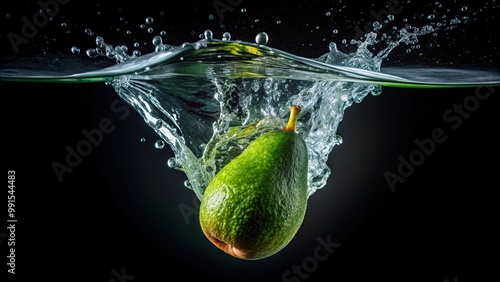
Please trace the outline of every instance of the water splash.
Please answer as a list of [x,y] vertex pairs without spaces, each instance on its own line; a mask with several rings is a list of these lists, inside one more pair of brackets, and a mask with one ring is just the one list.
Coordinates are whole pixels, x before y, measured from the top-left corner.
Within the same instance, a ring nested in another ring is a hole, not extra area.
[[[313,60],[284,54],[268,46],[269,36],[263,32],[256,34],[254,44],[233,39],[230,33],[226,32],[218,40],[211,30],[205,30],[198,41],[177,46],[166,44],[161,36],[154,36],[151,41],[154,49],[150,54],[143,55],[137,50],[130,51],[126,45],[114,46],[106,42],[102,36],[95,36],[96,47],[87,49],[85,53],[91,58],[106,57],[118,63],[115,67],[87,78],[98,81],[107,74],[114,74],[106,79],[119,95],[141,114],[147,124],[156,131],[161,138],[154,146],[159,149],[168,144],[176,156],[167,161],[168,167],[184,172],[187,178],[184,186],[193,190],[200,200],[205,188],[216,173],[226,164],[245,149],[250,142],[266,131],[284,127],[291,104],[298,104],[303,108],[298,123],[298,130],[308,146],[310,167],[308,173],[309,196],[324,187],[331,173],[327,163],[328,156],[335,146],[342,144],[342,137],[337,134],[337,128],[343,117],[344,111],[354,103],[360,103],[368,95],[380,95],[382,91],[381,84],[362,82],[369,74],[373,78],[392,79],[381,71],[382,64],[393,50],[404,43],[409,51],[417,47],[421,36],[432,35],[441,30],[450,30],[468,18],[441,19],[443,20],[419,28],[406,25],[392,34],[380,33],[384,25],[375,21],[371,30],[359,38],[341,42],[356,47],[348,52],[340,51],[337,44],[331,41],[328,52]],[[434,87],[450,87],[450,81],[435,81]],[[498,75],[484,82],[498,81]],[[155,20],[147,18],[144,22],[149,25]],[[192,53],[183,50],[200,50],[199,54]],[[87,35],[95,35],[90,29],[85,29]],[[331,72],[333,67],[344,72],[337,73]],[[57,81],[62,78],[54,77],[48,81]],[[435,21],[435,17],[429,15],[427,19]],[[141,44],[134,42],[133,47],[138,48]],[[453,76],[451,87],[458,77]],[[388,21],[394,21],[394,16],[390,15]],[[424,78],[431,71],[421,73]],[[466,72],[463,76],[470,76],[472,72]],[[141,28],[146,30],[146,25],[142,23]]]
[[[308,79],[306,73],[296,65],[279,57],[274,62],[272,56],[264,57],[265,64],[258,70],[259,66],[248,66],[249,61],[237,61],[246,55],[232,49],[233,57],[228,57],[221,52],[207,51],[209,57],[196,58],[196,63],[189,64],[189,58],[180,57],[185,63],[155,71],[138,72],[132,76],[122,76],[110,83],[121,97],[132,105],[169,145],[176,156],[168,161],[169,167],[183,171],[187,175],[189,186],[201,200],[205,188],[216,173],[233,158],[242,152],[251,141],[266,131],[284,127],[290,104],[298,104],[303,108],[298,123],[298,131],[308,145],[310,166],[308,173],[309,196],[326,185],[331,172],[327,164],[328,157],[333,148],[342,143],[342,138],[337,133],[337,128],[343,117],[344,110],[354,103],[360,103],[368,94],[379,95],[382,91],[380,85],[327,79]],[[330,51],[315,60],[321,63],[379,72],[383,61],[393,49],[402,43],[409,45],[417,43],[419,36],[435,32],[430,25],[420,28],[405,28],[399,31],[398,37],[388,42],[386,47],[375,54],[369,49],[383,41],[373,32],[366,34],[365,39],[351,42],[358,47],[356,52],[349,54],[339,51],[335,43],[330,43]],[[214,39],[212,31],[206,30],[202,40],[177,47],[167,46],[169,50],[191,46],[195,50],[205,49],[219,41],[230,41],[227,33],[220,40]],[[264,47],[269,38],[266,33],[258,33],[255,39],[257,45]],[[269,55],[274,54],[273,48],[267,48]],[[249,53],[260,51],[253,48]],[[164,45],[158,41],[157,48]],[[214,56],[220,60],[213,63]]]

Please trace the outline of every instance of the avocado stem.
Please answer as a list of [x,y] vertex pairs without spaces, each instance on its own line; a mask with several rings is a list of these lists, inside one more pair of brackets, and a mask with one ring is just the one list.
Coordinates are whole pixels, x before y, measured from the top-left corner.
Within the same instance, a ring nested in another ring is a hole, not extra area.
[[287,125],[284,129],[285,130],[293,132],[296,132],[296,128],[298,117],[301,111],[301,107],[297,105],[294,105],[290,107],[290,116]]

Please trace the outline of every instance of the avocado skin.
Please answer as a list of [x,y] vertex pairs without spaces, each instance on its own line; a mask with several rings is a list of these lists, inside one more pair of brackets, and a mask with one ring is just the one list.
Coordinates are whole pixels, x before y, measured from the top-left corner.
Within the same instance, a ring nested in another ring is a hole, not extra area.
[[284,248],[293,238],[301,225],[306,212],[308,189],[307,181],[308,161],[307,147],[303,139],[296,132],[281,129],[264,133],[250,144],[242,153],[220,170],[210,183],[206,189],[200,205],[200,222],[202,230],[207,236],[231,245],[245,254],[245,259],[258,259],[270,256]]

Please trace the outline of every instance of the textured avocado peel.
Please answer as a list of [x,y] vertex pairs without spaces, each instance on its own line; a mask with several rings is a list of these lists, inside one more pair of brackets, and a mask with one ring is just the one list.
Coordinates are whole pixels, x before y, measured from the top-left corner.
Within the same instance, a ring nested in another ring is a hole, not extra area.
[[285,128],[266,132],[253,141],[243,152],[231,161],[217,173],[205,190],[201,203],[199,217],[202,230],[206,237],[217,247],[231,256],[242,259],[260,259],[271,256],[285,247],[292,240],[302,223],[306,210],[308,190],[307,181],[308,159],[306,143],[296,132],[297,119],[302,108],[295,105],[290,108],[290,118]]

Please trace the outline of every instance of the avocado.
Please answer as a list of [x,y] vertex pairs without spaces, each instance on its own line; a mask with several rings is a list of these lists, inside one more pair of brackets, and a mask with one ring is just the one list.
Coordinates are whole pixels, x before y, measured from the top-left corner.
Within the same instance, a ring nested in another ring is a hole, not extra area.
[[216,246],[223,251],[237,258],[252,260],[266,258],[280,251],[292,240],[302,223],[305,215],[308,195],[307,175],[308,169],[308,153],[306,144],[303,139],[296,131],[297,120],[301,110],[300,106],[295,105],[290,108],[291,113],[286,127],[266,132],[251,142],[243,152],[232,160],[217,173],[207,187],[201,200],[199,217],[201,228],[206,237]]

